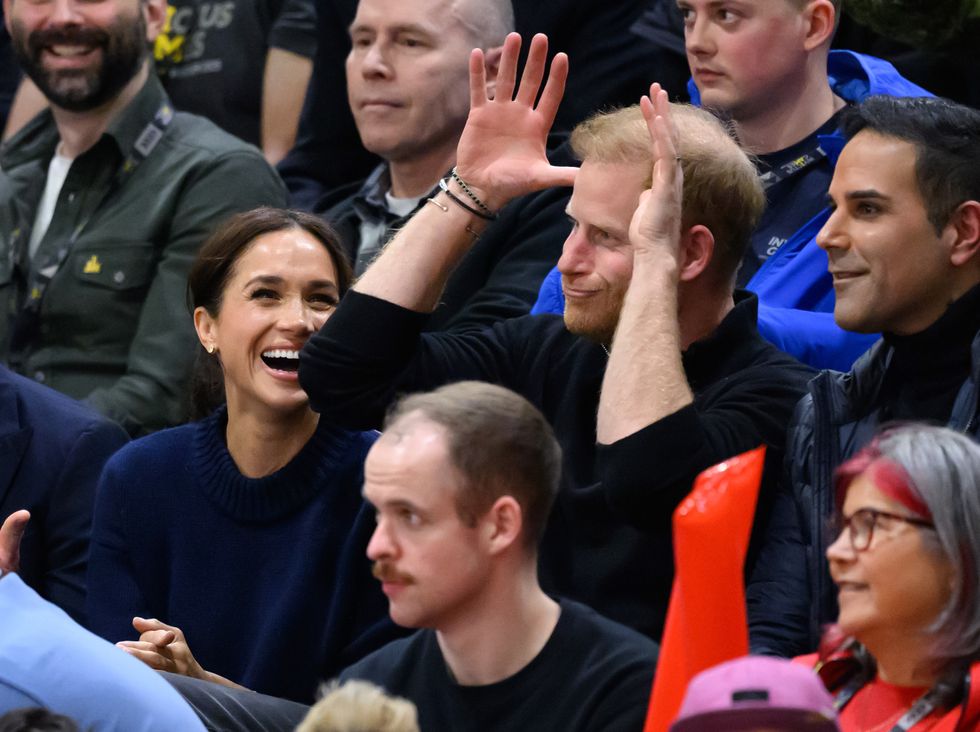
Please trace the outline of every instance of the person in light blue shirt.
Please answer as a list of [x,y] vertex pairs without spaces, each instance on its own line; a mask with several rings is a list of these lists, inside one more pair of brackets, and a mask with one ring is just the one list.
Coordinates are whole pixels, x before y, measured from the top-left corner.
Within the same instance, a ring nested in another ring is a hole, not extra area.
[[190,707],[160,676],[124,652],[79,626],[61,609],[42,598],[15,573],[19,540],[27,520],[27,512],[17,511],[0,528],[0,701],[0,713],[27,707],[42,707],[70,717],[83,729],[95,732],[203,732],[204,727]]

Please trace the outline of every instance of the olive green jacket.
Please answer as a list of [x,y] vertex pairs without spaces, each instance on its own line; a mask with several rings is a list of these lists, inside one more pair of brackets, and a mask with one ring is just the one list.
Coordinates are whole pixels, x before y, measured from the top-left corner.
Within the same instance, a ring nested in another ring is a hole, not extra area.
[[[257,149],[236,139],[201,117],[170,111],[168,98],[154,74],[93,147],[74,160],[59,196],[53,218],[32,260],[27,252],[30,233],[59,135],[50,112],[43,112],[0,149],[0,355],[12,368],[73,397],[82,399],[135,435],[183,422],[186,390],[197,344],[186,300],[186,276],[204,238],[229,215],[261,205],[285,206],[286,194],[281,181]],[[36,286],[43,274],[54,274],[43,289]]]

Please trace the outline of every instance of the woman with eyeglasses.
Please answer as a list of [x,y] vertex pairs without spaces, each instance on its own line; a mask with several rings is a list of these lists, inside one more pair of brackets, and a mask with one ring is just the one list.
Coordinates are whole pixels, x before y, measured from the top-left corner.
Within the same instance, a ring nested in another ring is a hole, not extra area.
[[910,425],[885,430],[870,445],[837,469],[836,482],[841,524],[837,538],[827,551],[831,575],[838,588],[839,622],[826,633],[817,669],[836,700],[843,732],[900,732],[980,730],[980,447],[965,436],[945,428]]

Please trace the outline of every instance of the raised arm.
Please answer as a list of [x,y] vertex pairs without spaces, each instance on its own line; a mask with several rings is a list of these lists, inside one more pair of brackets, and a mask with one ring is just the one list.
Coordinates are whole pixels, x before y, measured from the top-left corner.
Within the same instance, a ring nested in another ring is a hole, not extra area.
[[470,58],[471,110],[457,150],[457,178],[448,181],[448,192],[441,192],[407,222],[353,289],[419,312],[433,311],[451,271],[487,225],[489,218],[512,198],[548,187],[572,185],[576,169],[551,166],[545,154],[547,136],[561,100],[568,69],[567,56],[558,53],[554,58],[539,102],[535,105],[547,62],[547,38],[539,34],[532,39],[525,71],[519,85],[516,78],[517,62],[521,44],[520,36],[512,33],[505,41],[494,99],[487,98],[483,52],[476,48]]
[[681,238],[681,204],[683,175],[676,151],[676,130],[672,121],[666,92],[654,83],[648,97],[642,97],[641,108],[650,133],[654,160],[651,189],[643,192],[631,223],[629,237],[634,251],[633,274],[623,305],[602,387],[597,424],[597,438],[600,443],[609,444],[626,437],[694,402],[682,364],[677,294],[682,267],[680,254]]

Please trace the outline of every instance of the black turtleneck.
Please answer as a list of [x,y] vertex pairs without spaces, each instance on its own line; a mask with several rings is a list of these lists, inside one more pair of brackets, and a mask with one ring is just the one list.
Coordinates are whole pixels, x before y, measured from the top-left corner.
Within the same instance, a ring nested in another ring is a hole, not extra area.
[[887,371],[882,392],[882,420],[932,420],[943,424],[948,420],[958,391],[969,375],[971,367],[971,343],[980,329],[980,284],[954,302],[940,318],[926,329],[913,335],[901,336],[885,333],[883,339],[895,350]]

